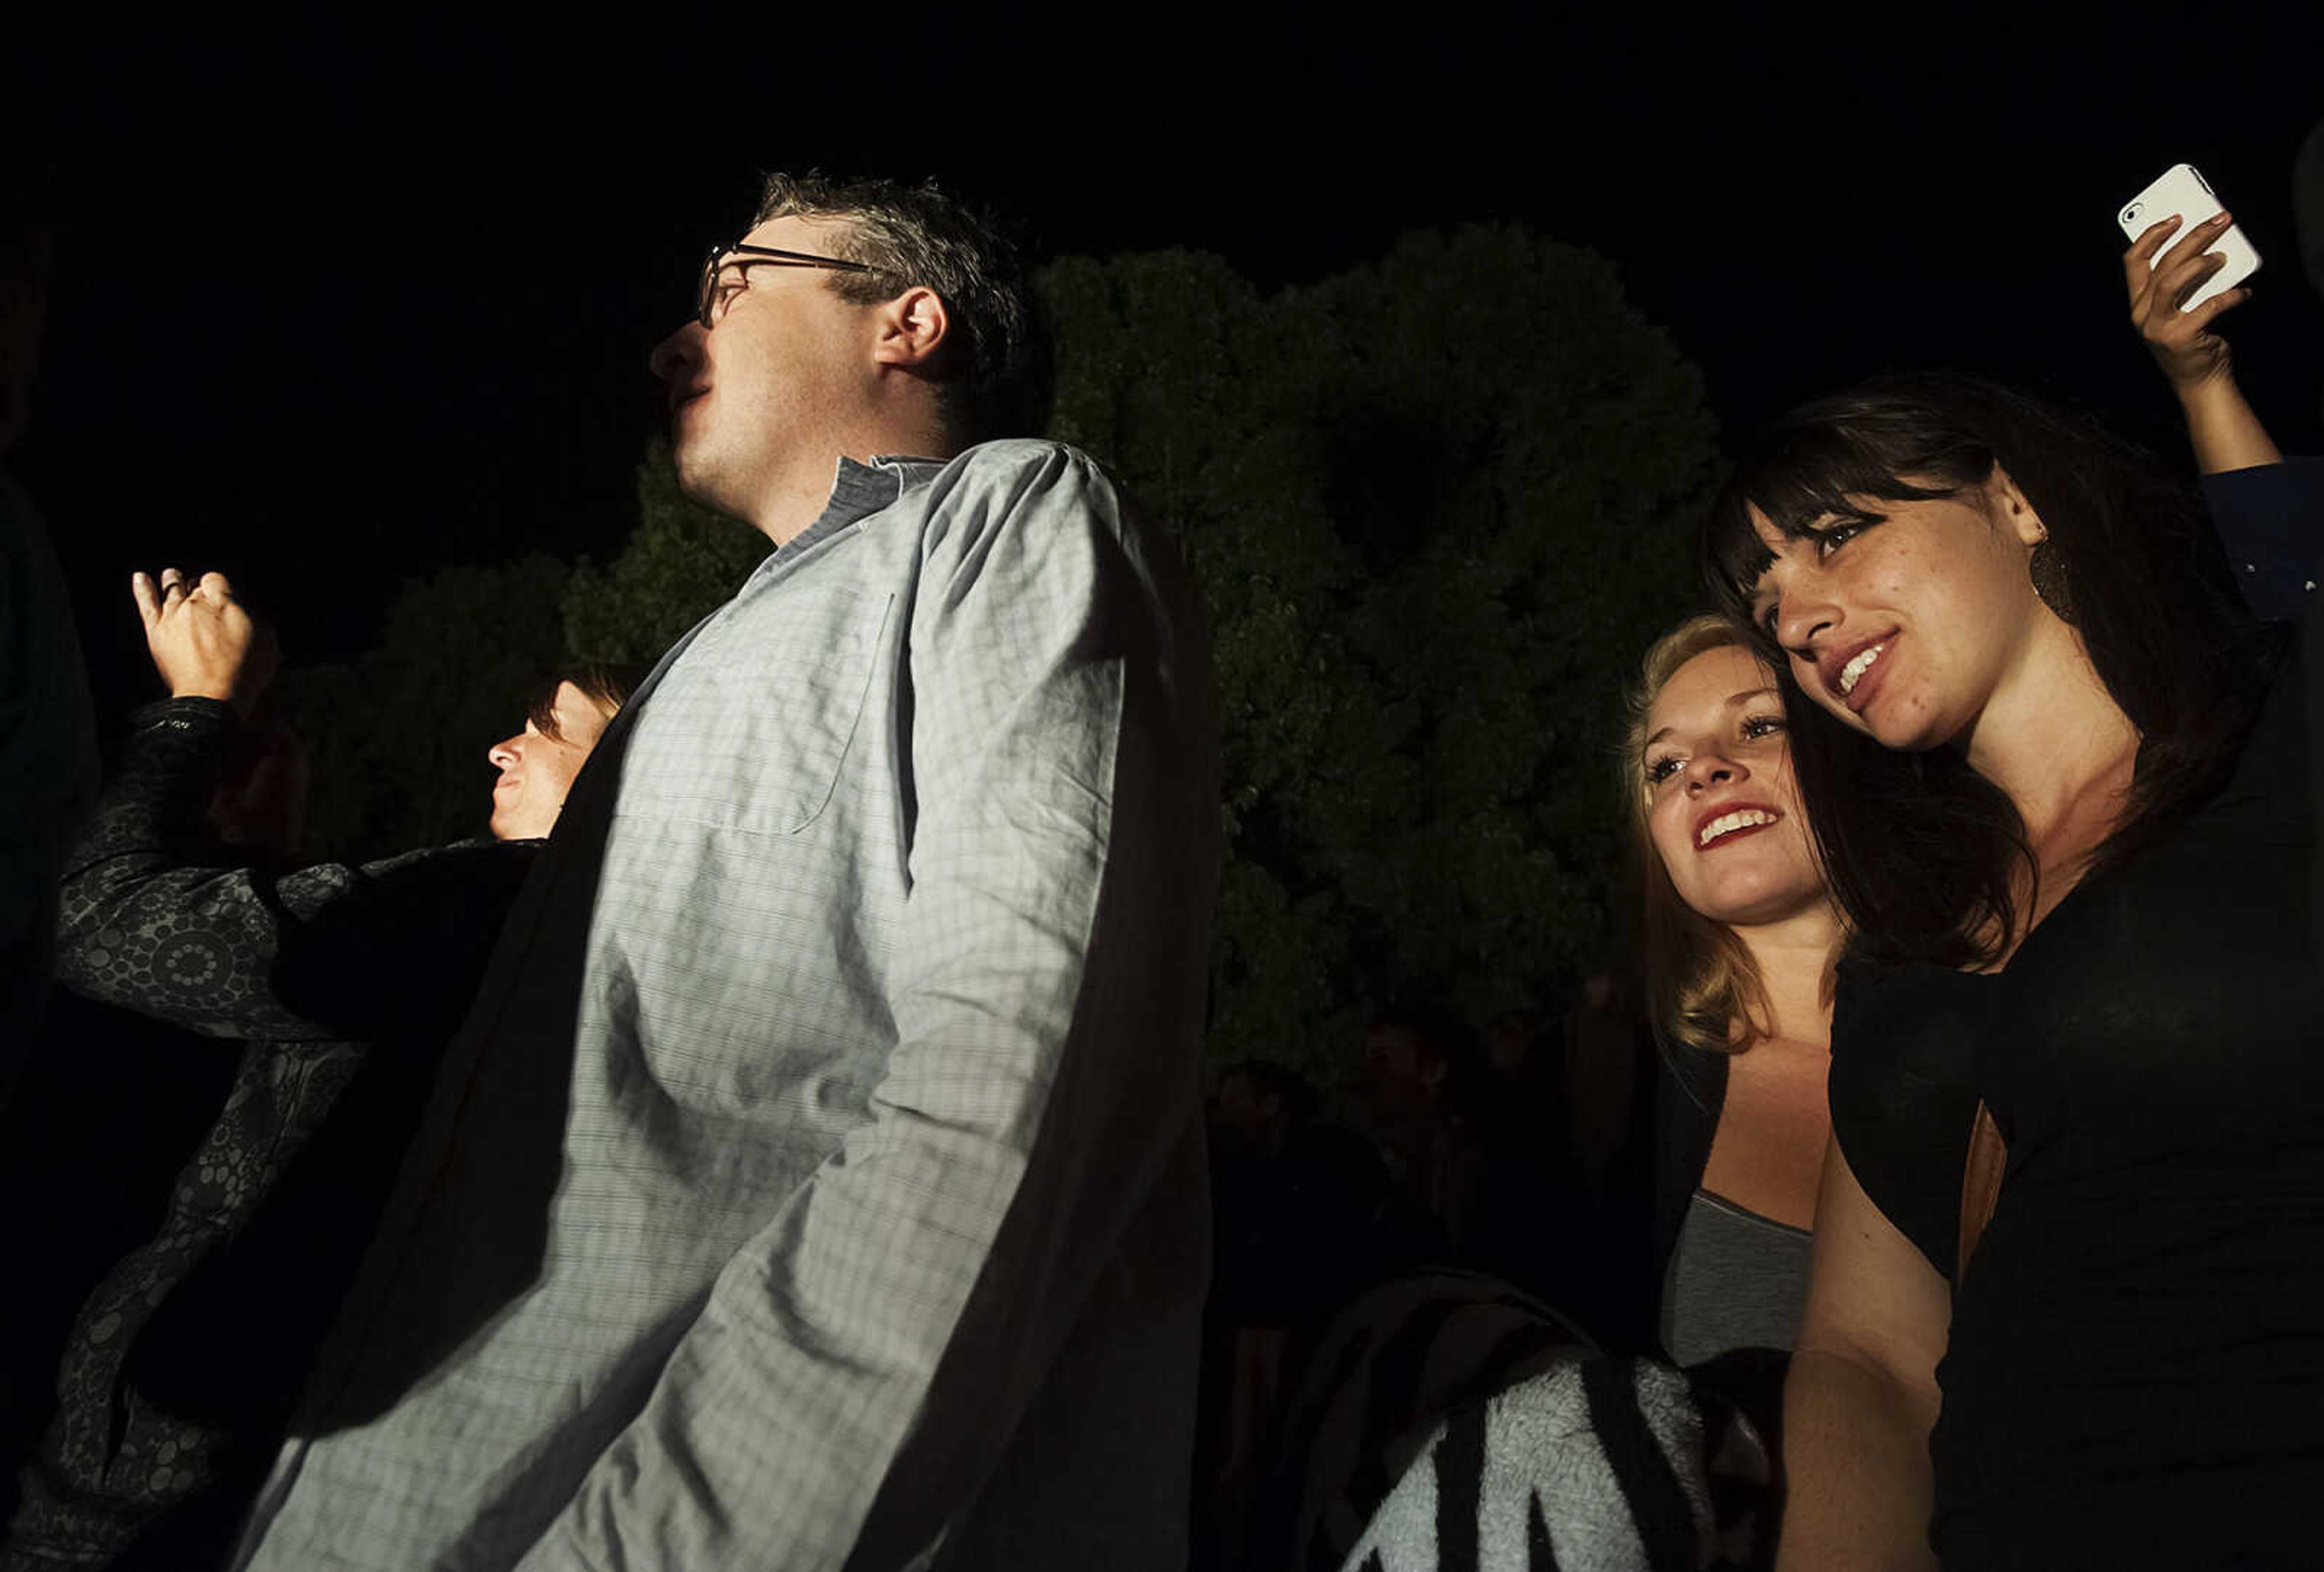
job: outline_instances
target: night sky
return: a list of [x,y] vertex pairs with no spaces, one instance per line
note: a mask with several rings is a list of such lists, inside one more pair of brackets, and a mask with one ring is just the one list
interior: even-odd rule
[[[42,150],[67,209],[36,427],[12,465],[52,521],[106,705],[142,698],[143,655],[124,587],[133,567],[225,567],[280,622],[289,659],[341,657],[365,648],[403,577],[534,549],[610,555],[631,522],[632,470],[659,415],[645,354],[683,315],[702,247],[739,229],[765,167],[933,176],[1011,215],[1041,256],[1177,245],[1215,251],[1266,287],[1305,282],[1379,254],[1403,229],[1510,218],[1611,255],[1638,310],[1674,333],[1731,437],[1797,401],[1885,367],[1948,364],[2066,394],[2152,442],[2174,441],[2168,399],[2126,325],[2113,208],[2175,161],[2203,169],[2268,261],[2231,328],[2254,398],[2289,448],[2323,451],[2324,310],[2300,273],[2287,197],[2293,152],[2324,108],[2324,26],[2304,5],[2203,24],[2115,17],[2105,32],[2023,14],[1909,41],[1896,20],[1937,9],[1860,6],[1825,26],[1702,25],[1662,6],[1573,23],[1421,7],[1397,31],[1363,31],[1348,14],[1296,25],[1148,11],[961,12],[941,23],[893,9],[822,6],[805,23],[649,5],[601,33],[310,25],[306,32],[148,33],[107,13],[93,23],[122,37],[36,38],[6,52],[9,142]],[[1525,301],[1509,301],[1508,352],[1529,353]]]

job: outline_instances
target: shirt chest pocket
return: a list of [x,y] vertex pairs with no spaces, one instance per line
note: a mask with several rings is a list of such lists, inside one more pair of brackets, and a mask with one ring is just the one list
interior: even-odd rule
[[756,835],[798,835],[825,815],[864,725],[894,596],[828,590],[814,596],[770,597],[760,605],[742,605],[703,633],[669,670],[644,705],[624,765],[617,818],[691,822]]

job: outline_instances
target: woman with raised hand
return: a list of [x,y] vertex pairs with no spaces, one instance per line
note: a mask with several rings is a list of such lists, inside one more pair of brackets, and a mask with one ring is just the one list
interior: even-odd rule
[[[1707,569],[1729,609],[1783,667],[1795,767],[1831,886],[1851,930],[1834,1009],[1831,1119],[1809,1301],[1785,1394],[1789,1497],[1780,1564],[1793,1567],[2303,1565],[2314,1559],[2324,1479],[2324,1068],[2313,1040],[2324,989],[2317,947],[2317,672],[2312,634],[2264,635],[2185,486],[2094,426],[2007,390],[1960,377],[1889,378],[1794,411],[1727,486],[1706,530]],[[2189,346],[2227,306],[2167,319],[2206,273],[2206,226],[2154,261],[2152,234],[2125,259],[2149,339]]]
[[[118,770],[64,856],[58,948],[59,982],[82,998],[180,1030],[168,1044],[189,1058],[215,1055],[232,1076],[144,1238],[115,1261],[81,1302],[40,1392],[6,1392],[9,1407],[52,1410],[0,1540],[0,1568],[198,1567],[222,1559],[375,1223],[448,1038],[462,1018],[509,906],[582,766],[635,681],[627,670],[580,666],[543,688],[521,730],[494,745],[491,836],[364,865],[286,865],[298,806],[296,755],[254,750],[254,714],[274,670],[273,645],[223,576],[164,572],[132,583],[152,658],[171,696],[135,713]],[[101,1181],[116,1182],[135,1154],[111,1150],[142,1088],[119,1087],[120,1123],[96,1130]],[[269,771],[292,791],[251,789]]]

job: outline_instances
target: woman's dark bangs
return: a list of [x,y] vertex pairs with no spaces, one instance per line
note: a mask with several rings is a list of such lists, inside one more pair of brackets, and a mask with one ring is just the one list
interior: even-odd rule
[[1706,522],[1705,549],[1717,579],[1714,587],[1727,614],[1748,623],[1751,592],[1775,559],[1751,521],[1755,509],[1785,539],[1802,539],[1821,519],[1861,513],[1854,500],[1868,495],[1895,497],[1925,495],[1896,478],[1898,472],[1877,448],[1845,428],[1817,424],[1782,431],[1763,455],[1739,470],[1722,491]]

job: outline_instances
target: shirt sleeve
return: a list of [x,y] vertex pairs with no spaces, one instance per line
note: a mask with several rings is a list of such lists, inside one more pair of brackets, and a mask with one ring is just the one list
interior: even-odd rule
[[418,852],[358,867],[327,862],[286,873],[265,867],[215,833],[207,819],[208,798],[220,779],[237,720],[228,706],[208,698],[171,698],[136,712],[119,770],[65,855],[58,927],[57,980],[80,994],[207,1035],[248,1040],[379,1038],[399,1031],[448,1031],[472,986],[526,859],[488,843]]
[[1127,1227],[1198,1114],[1196,1055],[1218,818],[1206,657],[1185,594],[1123,521],[1112,486],[1087,458],[1050,444],[1004,444],[973,452],[933,482],[909,631],[910,887],[889,996],[897,1035],[865,1122],[724,1268],[647,1402],[521,1565],[529,1568],[828,1567],[913,1562],[973,1500]]
[[2202,488],[2231,568],[2254,612],[2266,621],[2302,618],[2313,602],[2324,559],[2324,458],[2310,457],[2204,476]]

